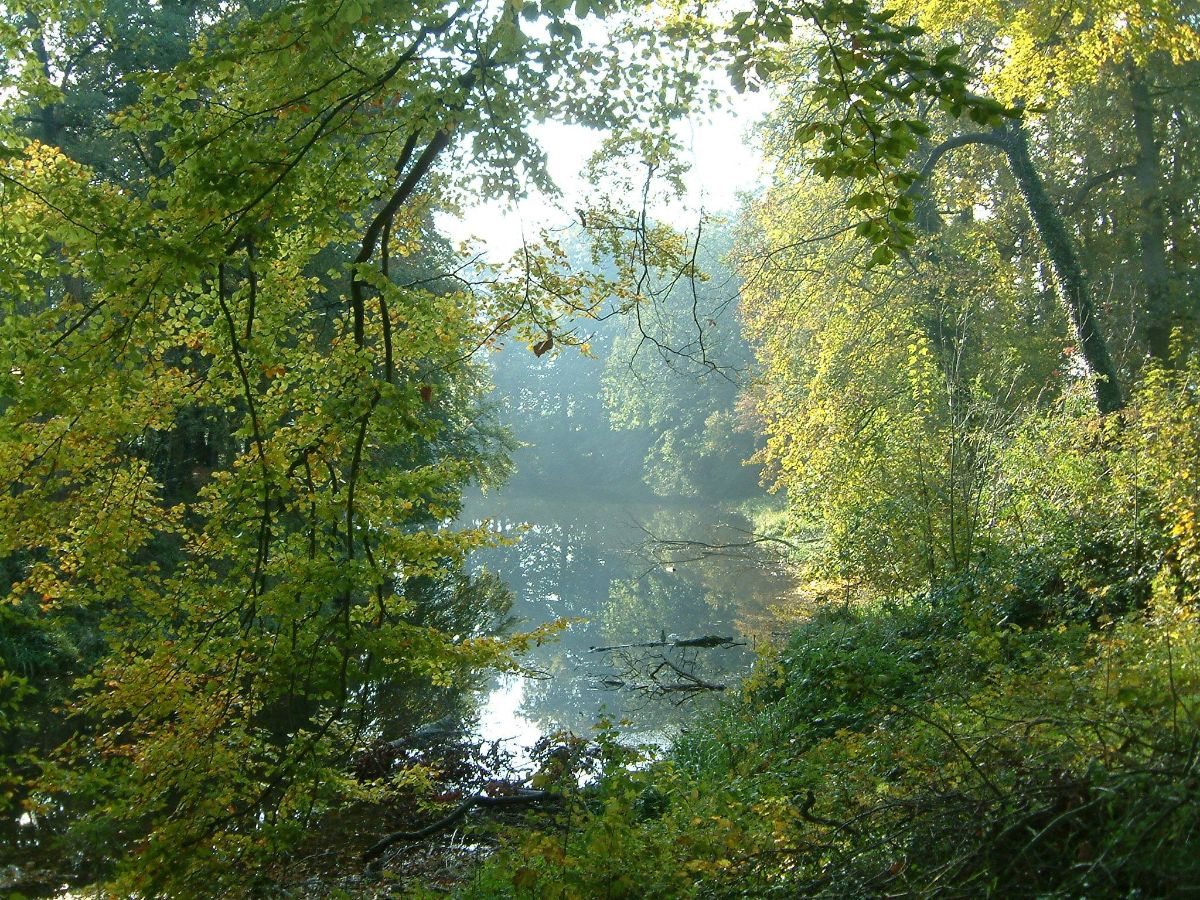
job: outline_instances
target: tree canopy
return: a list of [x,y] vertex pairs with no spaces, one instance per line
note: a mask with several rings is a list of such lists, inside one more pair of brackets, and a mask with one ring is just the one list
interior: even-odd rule
[[[466,573],[467,553],[497,539],[486,527],[455,526],[464,487],[503,479],[513,445],[497,422],[483,350],[526,347],[537,359],[586,343],[590,323],[626,313],[634,324],[613,341],[605,390],[615,422],[656,432],[651,478],[664,492],[700,493],[710,470],[753,448],[786,494],[792,531],[820,534],[820,577],[875,593],[937,587],[1024,541],[1029,491],[1011,471],[1032,421],[1050,407],[1114,419],[1144,392],[1185,445],[1187,428],[1166,412],[1196,334],[1196,10],[1186,2],[982,3],[750,0],[715,9],[647,0],[507,0],[503,3],[272,0],[235,3],[21,0],[0,6],[0,570],[3,574],[0,801],[69,824],[64,845],[82,848],[115,892],[188,896],[245,890],[259,868],[294,848],[314,822],[397,788],[350,772],[354,752],[465,689],[483,668],[516,668],[519,651],[555,630],[505,631],[506,592],[490,578]],[[682,183],[674,122],[713,101],[721,80],[780,99],[765,128],[771,183],[749,203],[730,279],[700,241],[654,218],[651,182]],[[536,126],[551,119],[601,131],[594,195],[579,212],[579,246],[550,231],[529,239],[509,261],[491,262],[438,234],[438,213],[554,188]],[[1194,543],[1190,486],[1164,477],[1160,508]],[[684,393],[671,374],[710,375],[732,365],[740,375]],[[1194,579],[1191,544],[1171,577]]]

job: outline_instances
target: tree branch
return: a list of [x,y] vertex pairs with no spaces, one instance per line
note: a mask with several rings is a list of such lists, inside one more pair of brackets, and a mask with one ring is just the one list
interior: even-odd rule
[[397,843],[418,841],[432,836],[448,828],[464,818],[471,809],[477,806],[492,807],[500,807],[522,805],[544,802],[554,802],[562,798],[551,792],[520,787],[515,794],[493,797],[479,792],[468,797],[448,814],[424,827],[413,831],[396,831],[385,836],[362,852],[361,857],[362,862],[370,862],[376,859],[387,849]]

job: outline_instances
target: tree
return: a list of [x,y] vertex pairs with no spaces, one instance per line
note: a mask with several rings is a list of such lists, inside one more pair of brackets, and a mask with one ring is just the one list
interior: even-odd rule
[[1092,296],[1091,286],[1084,272],[1075,244],[1055,206],[1048,195],[1043,181],[1031,158],[1026,130],[1019,122],[987,132],[967,132],[947,139],[933,149],[914,186],[920,188],[928,179],[940,158],[952,150],[973,143],[996,147],[1003,153],[1041,240],[1052,274],[1052,281],[1078,345],[1086,376],[1091,380],[1097,409],[1102,415],[1118,411],[1125,405],[1118,372]]
[[[543,115],[634,125],[650,106],[638,101],[657,85],[644,67],[627,104],[588,81],[618,59],[585,41],[564,6],[545,10],[537,39],[524,33],[515,9],[296,3],[266,7],[174,8],[190,50],[137,77],[114,69],[86,75],[72,62],[92,38],[120,43],[109,19],[91,25],[78,10],[7,8],[4,36],[10,86],[1,179],[4,296],[3,554],[17,562],[7,601],[31,623],[96,618],[104,647],[78,684],[73,709],[80,730],[46,765],[35,800],[53,807],[55,791],[92,801],[75,829],[94,855],[119,861],[121,890],[209,893],[242,881],[248,867],[288,846],[329,808],[374,794],[346,771],[351,753],[381,728],[372,687],[382,677],[419,677],[441,686],[505,657],[528,640],[465,636],[412,617],[414,583],[442,574],[486,533],[447,529],[466,480],[490,477],[489,452],[480,453],[480,377],[467,360],[492,332],[552,315],[512,287],[448,291],[424,277],[405,278],[398,261],[427,247],[427,210],[454,184],[492,193],[546,180],[526,125]],[[113,87],[94,108],[111,113],[111,147],[85,142],[59,114],[83,103],[80,86],[109,79]],[[54,117],[54,128],[26,138],[22,126]]]
[[[1068,9],[1034,0],[989,3],[969,8],[936,0],[905,5],[934,36],[965,35],[983,84],[1002,101],[1025,108],[1036,146],[1069,143],[1080,156],[1053,174],[1077,188],[1060,213],[1064,218],[1061,234],[1083,246],[1098,230],[1135,239],[1125,247],[1111,243],[1092,260],[1086,246],[1076,269],[1132,270],[1140,289],[1135,318],[1142,349],[1161,363],[1171,364],[1171,334],[1177,328],[1192,334],[1194,314],[1181,288],[1187,274],[1169,256],[1191,243],[1191,221],[1183,206],[1169,198],[1179,190],[1164,179],[1165,153],[1176,184],[1193,165],[1191,143],[1182,135],[1192,128],[1195,68],[1200,52],[1193,23],[1197,11],[1190,2],[1105,4],[1085,2]],[[1070,221],[1074,215],[1093,211],[1096,194],[1102,189],[1100,229]],[[1053,157],[1050,145],[1040,161],[1026,168],[1043,167]],[[1046,241],[1049,254],[1064,243],[1061,238]],[[1159,104],[1169,105],[1170,114],[1160,114]]]
[[731,500],[755,491],[754,475],[743,466],[755,449],[755,439],[737,407],[742,386],[751,380],[751,357],[736,313],[740,286],[724,260],[731,248],[732,237],[719,222],[702,223],[692,246],[697,273],[678,280],[653,304],[647,304],[628,319],[605,362],[604,395],[613,426],[626,430],[641,429],[656,437],[644,460],[643,479],[662,495],[688,495]]
[[[968,214],[956,214],[921,237],[906,264],[872,265],[872,249],[854,236],[855,223],[844,211],[846,189],[806,172],[803,158],[781,156],[777,187],[751,209],[746,231],[758,240],[743,244],[739,269],[744,280],[742,316],[762,370],[749,396],[767,441],[758,458],[774,485],[787,491],[792,531],[824,537],[813,558],[814,575],[871,592],[891,593],[939,584],[972,565],[985,546],[986,489],[1012,409],[1058,387],[1065,376],[1053,331],[1062,321],[1054,304],[1032,285],[1003,225],[970,220],[971,194],[963,197]],[[967,180],[979,181],[978,169],[970,168]]]
[[[913,116],[922,124],[898,126],[923,166],[906,174],[890,162],[891,179],[856,191],[811,177],[829,175],[823,138],[854,105],[833,114],[810,76],[812,54],[801,44],[777,71],[788,92],[767,131],[777,167],[771,190],[753,212],[757,232],[745,255],[747,319],[765,375],[755,399],[769,438],[763,458],[791,496],[794,514],[801,523],[823,527],[830,545],[824,559],[834,572],[884,590],[915,586],[923,575],[932,582],[967,565],[983,545],[978,523],[995,520],[1005,501],[1003,484],[987,484],[1010,428],[1089,372],[1099,413],[1119,410],[1144,363],[1139,348],[1164,362],[1167,334],[1178,332],[1187,347],[1190,313],[1175,290],[1189,277],[1169,258],[1190,259],[1194,228],[1187,202],[1171,201],[1152,175],[1155,154],[1169,144],[1147,126],[1187,135],[1193,119],[1182,85],[1190,65],[1185,10],[1159,10],[1149,30],[1132,29],[1115,51],[1093,26],[1103,18],[1082,16],[1063,30],[1064,52],[1048,29],[1053,10],[1037,2],[968,7],[933,2],[903,5],[936,40],[959,39],[963,49],[943,52],[947,63],[981,73],[971,86],[1011,106],[1005,117],[970,116],[976,127],[960,126],[954,98],[892,95],[877,118]],[[1138,83],[1150,71],[1161,86],[1158,102],[1171,98],[1173,116],[1135,115],[1140,128],[1126,128]],[[1192,147],[1187,140],[1170,144],[1180,192],[1194,182]]]
[[[265,859],[284,851],[327,810],[379,794],[346,773],[354,746],[377,729],[371,686],[381,669],[441,685],[506,658],[530,639],[465,638],[413,619],[409,584],[444,574],[485,534],[448,528],[463,483],[489,475],[488,457],[463,436],[475,432],[480,375],[467,364],[475,351],[508,331],[542,346],[562,337],[561,318],[594,310],[585,279],[553,272],[554,251],[524,255],[510,272],[480,276],[488,289],[435,290],[427,278],[403,279],[396,261],[426,245],[429,210],[460,200],[550,186],[530,124],[548,116],[610,129],[632,147],[659,147],[665,123],[696,95],[696,78],[683,64],[704,39],[713,53],[728,53],[737,74],[766,72],[771,42],[786,38],[792,19],[816,19],[842,34],[860,33],[876,64],[910,69],[918,90],[961,96],[961,77],[896,44],[910,34],[856,2],[789,9],[760,4],[721,27],[669,10],[663,42],[637,2],[395,5],[374,0],[168,5],[134,15],[119,4],[73,7],[34,0],[4,6],[0,42],[7,64],[0,74],[0,293],[4,298],[0,442],[2,554],[12,572],[6,600],[26,624],[94,623],[103,643],[75,686],[71,710],[79,729],[44,765],[34,801],[49,807],[66,794],[90,804],[75,833],[95,855],[119,862],[114,891],[193,894],[233,890]],[[856,137],[831,150],[835,171],[875,170],[870,150]],[[642,269],[654,266],[644,214],[631,233]],[[846,89],[842,48],[830,45],[827,83]],[[601,217],[601,232],[614,242],[623,230],[616,216]],[[145,40],[166,29],[172,41]]]

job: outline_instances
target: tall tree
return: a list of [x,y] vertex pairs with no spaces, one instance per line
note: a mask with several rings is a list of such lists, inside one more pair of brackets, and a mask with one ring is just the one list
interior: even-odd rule
[[[546,115],[632,128],[658,114],[652,101],[671,67],[630,65],[617,50],[587,41],[564,5],[529,12],[540,21],[527,35],[516,8],[351,3],[167,9],[126,23],[115,5],[95,22],[51,5],[5,9],[5,149],[1,172],[4,320],[2,554],[18,561],[7,603],[33,621],[98,620],[105,647],[74,699],[79,732],[48,765],[40,790],[93,800],[77,825],[95,855],[119,861],[119,890],[200,894],[232,889],[262,857],[283,850],[330,807],[367,796],[346,770],[348,756],[381,725],[371,710],[381,672],[448,683],[522,645],[411,617],[416,581],[441,573],[486,534],[448,529],[462,484],[489,471],[479,445],[479,378],[467,360],[501,328],[542,327],[556,301],[511,282],[485,292],[454,290],[400,263],[427,242],[428,210],[452,184],[493,194],[547,181],[529,124]],[[105,56],[92,71],[76,60],[91,34],[117,48],[120,36],[152,42],[168,14],[178,20],[181,52],[141,55],[149,71],[130,73]],[[92,112],[109,116],[102,141],[72,116],[92,83],[106,85]],[[614,98],[600,83],[611,72],[631,74],[629,100]],[[580,4],[579,16],[617,10]]]
[[914,186],[918,190],[924,189],[938,161],[951,150],[971,144],[982,144],[998,148],[1003,154],[1039,236],[1052,273],[1052,281],[1078,346],[1085,373],[1091,380],[1097,408],[1101,415],[1118,411],[1125,405],[1118,371],[1100,322],[1089,281],[1084,271],[1075,243],[1045,187],[1044,181],[1031,156],[1026,127],[1020,122],[986,132],[967,132],[947,139],[933,148]]
[[[1009,105],[1009,113],[993,117],[986,106],[967,110],[974,125],[960,125],[960,99],[877,89],[869,137],[883,165],[851,177],[852,189],[817,179],[845,173],[829,159],[839,143],[829,138],[859,106],[831,93],[812,74],[821,34],[780,59],[775,74],[785,96],[766,133],[775,170],[771,188],[752,213],[758,231],[743,262],[747,318],[765,373],[755,399],[769,436],[763,459],[791,496],[796,518],[825,528],[830,569],[885,589],[958,570],[979,550],[978,513],[1003,501],[987,487],[987,474],[1006,430],[1034,404],[1058,396],[1082,375],[1092,383],[1094,408],[1102,414],[1120,409],[1143,362],[1138,349],[1162,360],[1175,328],[1189,340],[1187,301],[1173,289],[1189,276],[1172,266],[1194,253],[1194,209],[1154,176],[1157,155],[1169,152],[1183,194],[1195,180],[1194,146],[1163,135],[1189,133],[1193,119],[1186,72],[1193,71],[1196,47],[1183,4],[1128,4],[1119,11],[1086,3],[1077,17],[1036,2],[1001,2],[970,6],[932,1],[899,4],[937,39],[962,42],[934,58],[976,73],[971,87]],[[872,61],[848,54],[846,71],[870,73]],[[1172,115],[1154,113],[1169,97]]]
[[[39,789],[89,801],[78,830],[96,853],[119,861],[116,892],[194,895],[235,890],[261,861],[289,847],[324,811],[374,794],[346,774],[345,760],[368,729],[370,686],[380,668],[445,683],[480,665],[499,664],[522,643],[464,636],[412,619],[408,583],[441,572],[486,535],[448,528],[463,482],[482,473],[480,457],[460,436],[473,428],[475,382],[465,361],[505,331],[545,347],[561,338],[560,317],[593,310],[586,281],[555,271],[551,247],[454,291],[432,290],[427,278],[400,279],[395,260],[421,246],[432,207],[549,185],[544,155],[529,127],[547,117],[608,129],[633,148],[660,147],[667,122],[696,95],[695,52],[726,53],[739,79],[761,78],[793,21],[816,20],[830,37],[824,83],[841,97],[876,83],[845,76],[851,35],[878,65],[910,72],[911,90],[964,99],[964,79],[903,43],[911,35],[857,0],[791,8],[759,3],[716,27],[667,4],[657,22],[637,0],[480,4],[291,0],[276,3],[166,4],[150,9],[23,0],[0,10],[0,246],[2,298],[0,556],[15,561],[6,604],[34,623],[92,616],[105,639],[96,664],[75,686],[76,735],[49,760]],[[862,109],[827,159],[839,174],[879,168],[857,125]],[[602,214],[601,232],[632,235],[630,257],[645,272],[652,232],[643,213],[631,229]]]
[[[1170,262],[1170,248],[1190,244],[1195,220],[1169,199],[1172,190],[1164,177],[1163,152],[1170,155],[1184,191],[1194,162],[1191,149],[1177,131],[1195,118],[1193,85],[1200,49],[1194,26],[1195,6],[1187,2],[1080,3],[1069,10],[1037,0],[987,3],[970,8],[937,0],[923,0],[903,6],[935,35],[963,35],[986,88],[1005,102],[1024,106],[1037,134],[1033,149],[1034,163],[1047,177],[1076,185],[1076,193],[1048,191],[1081,255],[1080,268],[1097,278],[1119,269],[1129,269],[1140,290],[1134,317],[1142,350],[1161,363],[1170,363],[1172,331],[1194,332],[1193,315],[1186,293],[1178,289],[1187,274]],[[1106,247],[1092,259],[1088,244],[1097,237],[1094,225],[1075,217],[1095,212],[1100,213],[1100,230],[1110,232]],[[1170,98],[1172,115],[1160,115],[1158,105]],[[1124,236],[1133,239],[1127,247],[1113,252]]]

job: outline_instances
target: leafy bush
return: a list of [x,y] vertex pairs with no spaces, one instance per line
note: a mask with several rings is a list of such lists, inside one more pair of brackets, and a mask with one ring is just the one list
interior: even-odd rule
[[921,645],[932,614],[911,608],[862,615],[840,611],[822,612],[779,658],[765,663],[743,696],[715,721],[682,738],[669,759],[647,766],[616,758],[568,815],[516,838],[484,867],[469,895],[526,897],[645,896],[785,896],[1020,892],[1044,895],[1114,895],[1138,889],[1161,896],[1195,883],[1200,867],[1191,839],[1200,822],[1195,746],[1200,742],[1200,621],[1185,607],[1129,619],[1097,633],[1063,623],[1045,633],[1008,630],[998,637],[1007,660],[991,668],[974,659],[967,623],[942,622]]
[[1097,422],[1065,402],[1025,423],[1003,453],[987,544],[976,563],[905,599],[822,606],[797,628],[786,646],[762,660],[736,700],[680,737],[667,758],[650,764],[614,757],[571,814],[514,837],[484,866],[473,889],[476,896],[820,896],[1020,894],[1042,896],[1178,895],[1200,884],[1200,609],[1196,603],[1200,550],[1195,523],[1199,486],[1190,460],[1200,459],[1200,363],[1193,359],[1174,371],[1151,371],[1128,417]]

